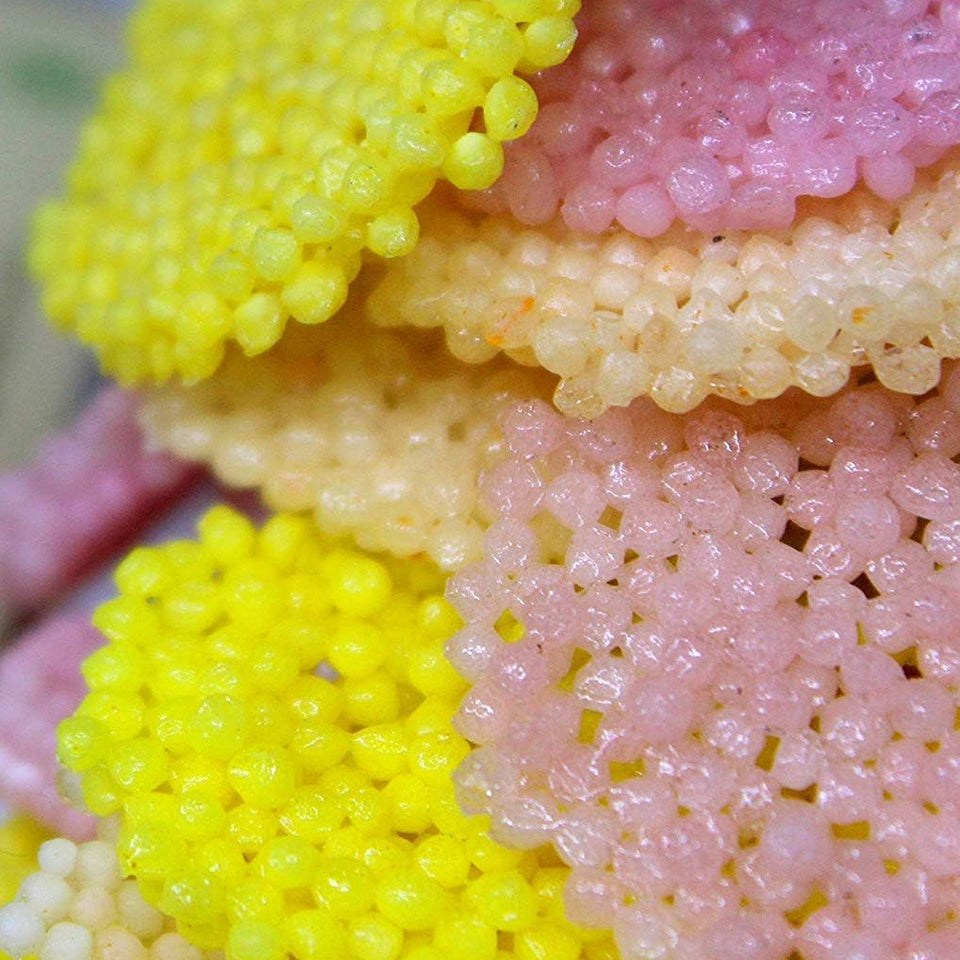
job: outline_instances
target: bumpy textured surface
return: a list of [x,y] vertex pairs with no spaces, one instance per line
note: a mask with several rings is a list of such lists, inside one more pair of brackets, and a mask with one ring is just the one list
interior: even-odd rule
[[960,356],[960,315],[957,311],[960,253],[956,211],[960,202],[960,174],[955,157],[923,177],[909,197],[894,207],[859,190],[840,200],[811,202],[790,232],[705,234],[677,229],[652,242],[619,231],[601,238],[570,234],[561,223],[525,230],[505,216],[474,221],[438,207],[429,214],[420,246],[411,257],[391,265],[369,301],[369,315],[376,323],[445,327],[450,348],[461,359],[480,363],[501,350],[523,363],[542,366],[562,377],[555,404],[566,414],[590,417],[646,394],[674,413],[691,410],[710,393],[745,402],[777,396],[793,384],[819,396],[833,394],[846,383],[851,366],[871,364],[881,382],[897,391],[921,395],[937,383],[941,358]]
[[201,960],[206,955],[174,931],[172,921],[143,900],[134,880],[124,880],[113,844],[103,841],[92,841],[78,845],[65,838],[55,838],[45,842],[30,859],[35,866],[21,882],[14,901],[0,908],[0,950],[19,960],[33,955],[39,960],[189,960]]
[[783,228],[793,220],[797,196],[839,197],[861,180],[878,196],[895,201],[911,190],[917,166],[929,165],[960,141],[960,3],[923,0],[877,4],[858,0],[800,3],[795,0],[744,0],[707,4],[699,0],[591,0],[578,18],[579,37],[574,55],[561,67],[534,80],[542,112],[527,137],[507,147],[504,175],[490,190],[466,199],[488,212],[510,212],[525,224],[541,224],[558,214],[576,232],[599,233],[614,224],[643,237],[658,237],[677,219],[703,231]]
[[77,838],[93,836],[93,819],[61,800],[57,787],[59,769],[56,759],[56,726],[77,708],[84,695],[79,664],[103,641],[85,614],[50,616],[23,633],[12,648],[3,650],[0,660],[0,800],[26,811],[58,832]]
[[81,776],[86,805],[102,816],[123,810],[118,845],[120,869],[137,877],[148,900],[175,917],[184,936],[204,948],[225,948],[231,960],[278,960],[288,953],[301,960],[390,960],[402,956],[424,960],[494,960],[500,950],[520,960],[612,960],[609,935],[580,932],[562,917],[563,870],[555,858],[509,851],[488,840],[484,818],[466,818],[455,805],[451,773],[470,748],[450,723],[465,684],[443,657],[443,645],[460,620],[437,592],[443,578],[423,561],[381,562],[357,552],[323,547],[308,521],[289,515],[274,517],[259,531],[227,508],[215,508],[200,522],[200,539],[134,551],[117,570],[121,596],[98,610],[95,621],[111,642],[87,660],[83,670],[91,692],[74,716],[60,727],[60,758]]
[[45,442],[33,464],[0,474],[0,601],[5,605],[34,608],[54,598],[102,552],[117,545],[151,513],[180,493],[195,475],[194,469],[166,454],[146,450],[136,419],[136,398],[112,387],[102,391],[72,427]]
[[[228,339],[253,355],[279,340],[289,318],[311,325],[326,320],[342,305],[365,249],[386,257],[400,256],[416,246],[419,224],[411,208],[428,194],[439,176],[461,187],[488,187],[502,171],[502,142],[522,135],[534,119],[538,103],[531,87],[517,75],[561,62],[573,46],[578,0],[219,0],[147,0],[133,16],[130,66],[108,85],[102,108],[87,127],[65,198],[39,212],[32,249],[32,263],[43,284],[47,314],[97,351],[105,369],[124,382],[202,379],[218,366]],[[477,109],[482,110],[482,131],[471,129]]]
[[495,461],[503,448],[496,417],[505,404],[520,398],[549,397],[552,378],[537,370],[525,370],[503,363],[471,368],[452,358],[432,336],[382,332],[336,318],[319,330],[292,331],[272,352],[251,360],[232,354],[213,377],[190,388],[172,384],[146,393],[140,418],[150,440],[187,459],[206,463],[229,485],[260,488],[269,507],[275,510],[311,510],[321,531],[352,536],[361,547],[406,556],[424,552],[443,569],[452,570],[479,558],[481,528],[476,489],[478,475]]
[[492,815],[494,838],[522,849],[550,842],[573,871],[566,887],[567,912],[574,922],[614,928],[623,960],[785,960],[796,949],[806,960],[955,958],[960,931],[955,912],[960,870],[960,469],[960,371],[953,371],[940,392],[918,404],[871,383],[831,401],[769,401],[745,412],[746,423],[720,408],[674,419],[644,401],[591,422],[564,420],[540,402],[521,405],[503,420],[513,457],[481,481],[498,519],[485,536],[485,559],[454,577],[447,594],[468,623],[447,646],[452,661],[473,684],[457,717],[457,729],[480,746],[457,772],[458,794],[467,812]]

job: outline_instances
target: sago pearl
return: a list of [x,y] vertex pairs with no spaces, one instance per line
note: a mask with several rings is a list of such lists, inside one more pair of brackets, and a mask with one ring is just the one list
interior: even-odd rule
[[216,370],[229,340],[249,354],[261,353],[280,338],[289,319],[306,324],[322,323],[342,306],[365,251],[389,259],[409,252],[417,243],[419,225],[413,207],[443,178],[460,187],[488,187],[503,170],[502,142],[523,135],[537,114],[534,90],[519,75],[559,63],[572,49],[579,0],[169,0],[145,0],[132,16],[130,65],[108,82],[100,110],[86,127],[64,197],[38,212],[30,254],[48,316],[97,352],[104,369],[122,382],[199,380]]
[[123,541],[140,522],[184,490],[196,471],[167,454],[148,450],[136,421],[137,398],[110,386],[97,395],[72,426],[45,441],[32,464],[0,473],[0,606],[32,609],[50,600],[80,575],[94,558]]
[[504,362],[469,368],[448,355],[435,335],[411,331],[388,332],[369,327],[348,308],[347,313],[314,330],[291,330],[276,348],[258,358],[244,358],[233,352],[213,377],[191,387],[172,384],[146,392],[140,417],[150,441],[184,458],[209,464],[220,479],[231,486],[259,488],[269,508],[280,511],[312,510],[318,527],[327,534],[352,536],[361,547],[406,556],[425,553],[443,569],[452,570],[479,558],[481,527],[476,491],[477,477],[503,450],[496,417],[505,404],[520,398],[549,396],[553,378],[539,370],[520,370]]
[[56,761],[58,724],[75,711],[85,693],[79,671],[80,663],[102,643],[102,636],[89,624],[89,616],[84,613],[51,614],[25,630],[0,657],[0,799],[30,813],[39,821],[74,838],[85,838],[93,835],[93,818],[66,804],[60,797],[57,786],[60,769]]
[[37,960],[202,960],[209,955],[188,943],[174,928],[172,921],[143,899],[134,880],[124,878],[112,843],[100,840],[77,844],[60,836],[43,843],[35,857],[38,868],[23,879],[15,900],[0,908],[0,951],[16,960],[34,956]]
[[562,378],[553,400],[564,414],[591,417],[644,395],[671,412],[687,412],[712,393],[740,402],[776,397],[793,384],[819,397],[835,393],[847,382],[851,367],[870,365],[883,384],[899,392],[922,394],[937,384],[941,357],[960,357],[960,224],[960,173],[955,155],[920,180],[911,195],[893,206],[859,189],[841,200],[810,202],[790,231],[701,233],[678,228],[651,242],[619,230],[602,237],[572,234],[562,223],[524,229],[509,217],[495,216],[476,220],[439,205],[424,213],[424,237],[413,255],[390,265],[368,300],[368,316],[379,325],[443,326],[451,351],[462,360],[481,363],[502,351],[523,364],[542,366]]
[[623,960],[956,960],[960,935],[956,913],[960,874],[960,483],[960,370],[954,370],[939,391],[919,403],[868,383],[829,401],[769,401],[748,411],[753,427],[718,405],[685,418],[671,417],[644,400],[593,421],[565,420],[537,400],[519,405],[502,420],[512,457],[482,479],[483,496],[498,518],[485,535],[485,559],[453,577],[447,595],[467,623],[446,648],[453,663],[472,684],[455,723],[478,746],[455,775],[463,809],[492,816],[492,837],[519,850],[550,843],[572,871],[564,892],[568,917],[583,926],[612,927]]
[[464,816],[455,800],[451,773],[470,750],[451,722],[465,684],[443,656],[443,645],[461,622],[439,592],[444,578],[426,562],[385,560],[323,543],[306,518],[276,515],[259,530],[229,508],[216,507],[199,522],[199,539],[135,550],[117,569],[120,596],[99,609],[93,620],[110,641],[83,665],[90,694],[59,732],[61,761],[81,775],[85,803],[98,816],[122,815],[117,849],[121,874],[135,876],[146,899],[174,918],[183,937],[205,949],[225,949],[229,960],[405,960],[617,960],[609,934],[581,931],[563,918],[562,887],[567,871],[549,850],[530,854],[505,849],[488,838],[486,818]]
[[575,232],[600,233],[615,225],[642,237],[659,237],[677,220],[702,231],[784,228],[792,221],[798,196],[839,198],[860,181],[878,196],[893,201],[910,192],[917,169],[937,160],[960,140],[960,5],[952,0],[900,0],[896,2],[765,0],[707,3],[698,0],[590,0],[576,19],[580,35],[573,56],[562,66],[533,79],[542,110],[529,135],[507,147],[504,174],[491,189],[464,197],[471,206],[491,212],[509,212],[524,224],[541,224],[558,215]]

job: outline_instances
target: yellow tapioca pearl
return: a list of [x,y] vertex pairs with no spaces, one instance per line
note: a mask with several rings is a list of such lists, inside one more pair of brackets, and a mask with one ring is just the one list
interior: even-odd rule
[[126,873],[145,878],[163,879],[176,873],[181,869],[186,857],[186,845],[180,836],[170,829],[170,822],[143,820],[133,824],[126,822],[121,830],[117,846],[118,857],[122,868]]
[[57,729],[58,757],[61,763],[70,770],[77,772],[83,772],[90,769],[101,761],[106,754],[111,742],[106,730],[95,718],[76,715],[68,718],[61,722]]
[[342,684],[345,697],[344,715],[349,721],[359,726],[367,726],[379,723],[391,722],[398,717],[400,710],[400,701],[398,688],[395,680],[383,671],[378,671],[366,677],[348,679]]
[[304,838],[292,836],[274,838],[264,846],[254,862],[254,868],[270,883],[282,890],[309,887],[320,862],[320,854],[312,844]]
[[343,707],[343,695],[339,687],[324,678],[313,675],[306,675],[298,678],[287,690],[284,695],[284,701],[296,718],[313,723],[331,723],[337,719]]
[[446,960],[494,960],[497,953],[497,931],[472,913],[459,911],[441,918],[433,933],[433,943],[440,951]]
[[425,930],[434,927],[443,915],[453,905],[450,896],[444,889],[415,866],[384,874],[380,879],[376,893],[376,903],[380,912],[389,920],[405,930]]
[[342,801],[320,788],[312,786],[298,788],[289,802],[281,811],[279,821],[286,833],[302,837],[312,843],[319,845],[324,844],[341,826],[346,816]]
[[179,920],[192,924],[203,925],[210,923],[222,916],[226,901],[226,888],[220,879],[208,873],[195,870],[186,870],[166,880],[158,905],[160,909]]
[[274,293],[258,292],[239,304],[234,313],[233,325],[237,341],[247,356],[253,356],[263,352],[275,344],[283,334],[287,320],[286,312],[278,297]]
[[423,872],[441,886],[447,888],[455,888],[464,885],[469,877],[470,861],[462,841],[454,837],[442,834],[437,834],[426,838],[417,845],[415,857],[418,865]]
[[259,809],[247,804],[239,804],[228,811],[228,833],[239,845],[244,855],[253,856],[278,832],[280,824],[278,817],[271,810]]
[[140,696],[128,693],[115,693],[111,691],[98,691],[90,694],[83,700],[78,710],[78,715],[91,718],[98,721],[112,739],[117,742],[137,736],[143,728],[145,713],[145,704]]
[[488,873],[474,880],[466,891],[465,902],[486,923],[499,930],[515,932],[531,927],[537,919],[538,907],[537,893],[517,870],[500,873]]
[[114,780],[128,793],[142,793],[150,791],[158,786],[166,779],[168,771],[167,756],[161,745],[151,739],[140,737],[115,745],[109,759],[108,768]]
[[498,141],[507,141],[517,139],[527,132],[535,119],[537,111],[536,95],[529,83],[518,77],[509,76],[497,81],[488,91],[484,104],[484,125],[489,136]]
[[227,826],[227,816],[223,804],[215,797],[202,792],[192,791],[180,798],[178,810],[178,820],[181,833],[188,841],[202,841],[211,839],[225,833]]
[[322,572],[326,579],[328,593],[333,606],[347,615],[362,618],[373,616],[384,608],[390,599],[393,587],[389,573],[384,565],[371,557],[345,550],[328,552],[322,563]]
[[241,920],[231,926],[226,946],[226,955],[229,960],[282,960],[286,953],[284,939],[280,929],[257,920]]
[[325,859],[315,875],[311,889],[312,894],[317,904],[328,909],[338,917],[349,919],[361,916],[369,911],[374,903],[376,889],[374,879],[364,865],[351,858],[345,857],[330,857]]
[[252,524],[248,519],[235,511],[223,506],[215,506],[202,517],[198,524],[198,531],[201,543],[219,564],[232,564],[247,558],[253,551],[256,539],[256,533]]
[[428,786],[419,778],[407,773],[399,773],[391,778],[383,790],[383,796],[389,805],[391,818],[394,829],[405,834],[421,834],[431,826],[430,803],[430,792]]
[[352,738],[351,755],[358,768],[375,780],[389,780],[401,772],[406,766],[408,742],[402,724],[390,723],[365,727],[354,734]]
[[227,779],[225,763],[208,757],[192,754],[175,759],[170,766],[170,785],[174,791],[184,796],[194,793],[203,794],[215,799],[226,808],[236,798],[236,794]]
[[290,799],[296,786],[296,769],[287,752],[280,747],[251,747],[235,755],[229,763],[227,771],[228,780],[244,801],[252,806],[267,809],[280,807]]
[[340,264],[320,261],[303,264],[287,278],[281,294],[281,303],[298,322],[309,325],[321,323],[333,316],[346,301],[349,282],[345,271]]
[[339,726],[333,723],[316,722],[297,728],[288,747],[306,772],[318,773],[328,769],[339,763],[351,748],[351,736]]
[[200,755],[222,760],[229,760],[237,753],[246,738],[249,722],[246,708],[239,699],[225,694],[214,694],[203,699],[187,723],[186,734],[188,745]]
[[283,924],[284,938],[287,950],[298,960],[341,960],[347,955],[348,945],[347,934],[343,927],[329,911],[321,909],[311,909],[296,912],[287,918]]
[[358,678],[369,676],[379,668],[386,658],[388,651],[383,632],[374,625],[358,620],[345,620],[338,624],[329,640],[327,651],[327,658],[337,673],[345,677]]
[[559,926],[546,923],[541,923],[516,935],[514,943],[517,960],[576,960],[580,953],[580,944],[574,936]]
[[277,925],[282,921],[285,910],[285,903],[283,894],[278,888],[259,876],[249,876],[228,891],[226,907],[227,915],[232,924],[244,920],[256,920],[265,924]]
[[350,922],[348,933],[348,940],[350,949],[357,960],[397,960],[402,949],[404,936],[402,929],[379,914],[370,914]]
[[114,580],[121,593],[129,596],[156,597],[162,595],[170,581],[170,572],[162,552],[148,548],[140,547],[133,550],[119,563],[114,574]]
[[445,177],[455,186],[464,190],[481,190],[492,186],[502,174],[504,166],[504,157],[503,148],[497,140],[477,131],[471,131],[462,135],[453,145],[444,163],[443,170]]

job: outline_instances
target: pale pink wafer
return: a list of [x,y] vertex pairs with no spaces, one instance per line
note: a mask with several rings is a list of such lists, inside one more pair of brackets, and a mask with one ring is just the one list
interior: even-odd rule
[[135,418],[136,397],[111,387],[103,390],[70,428],[47,441],[32,464],[0,474],[0,600],[6,605],[31,608],[46,602],[86,571],[93,561],[129,538],[154,511],[182,491],[196,474],[195,469],[166,454],[147,450]]

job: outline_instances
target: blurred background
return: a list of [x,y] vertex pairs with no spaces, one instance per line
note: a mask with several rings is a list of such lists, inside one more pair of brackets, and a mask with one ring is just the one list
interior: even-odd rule
[[99,86],[104,75],[122,61],[122,39],[127,0],[0,0],[0,470],[30,458],[45,432],[70,420],[96,384],[96,366],[80,347],[51,330],[41,316],[36,291],[25,270],[25,249],[30,213],[43,198],[59,193],[65,168],[73,153],[81,122],[97,102]]

